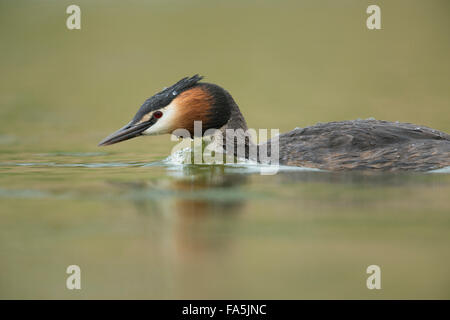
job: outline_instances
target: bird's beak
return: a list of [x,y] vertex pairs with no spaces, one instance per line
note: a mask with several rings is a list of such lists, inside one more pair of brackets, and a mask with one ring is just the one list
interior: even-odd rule
[[133,124],[131,122],[115,132],[108,136],[99,143],[98,146],[104,146],[113,144],[133,138],[142,135],[143,132],[155,123],[153,118],[149,121]]

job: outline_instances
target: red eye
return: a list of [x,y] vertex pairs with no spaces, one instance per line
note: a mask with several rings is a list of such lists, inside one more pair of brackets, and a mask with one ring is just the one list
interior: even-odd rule
[[161,118],[163,115],[164,114],[160,111],[156,111],[153,113],[153,117],[157,119]]

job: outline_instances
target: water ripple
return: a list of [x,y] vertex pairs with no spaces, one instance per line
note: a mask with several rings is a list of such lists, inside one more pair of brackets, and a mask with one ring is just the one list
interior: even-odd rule
[[148,163],[135,162],[127,163],[123,162],[101,163],[64,163],[46,162],[26,163],[22,163],[6,162],[4,163],[0,163],[1,166],[12,166],[35,167],[77,167],[94,168],[117,167],[137,167],[146,165]]

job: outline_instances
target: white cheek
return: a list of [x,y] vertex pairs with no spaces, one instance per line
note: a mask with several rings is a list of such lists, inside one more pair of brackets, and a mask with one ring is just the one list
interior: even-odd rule
[[176,106],[173,102],[170,104],[164,108],[163,108],[159,110],[163,112],[163,116],[159,119],[158,119],[156,123],[143,132],[144,135],[154,135],[170,133],[170,130],[175,126],[173,126],[176,113]]

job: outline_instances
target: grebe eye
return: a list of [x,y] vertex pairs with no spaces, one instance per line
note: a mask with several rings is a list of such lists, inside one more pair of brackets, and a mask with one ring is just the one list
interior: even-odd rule
[[156,111],[153,113],[153,117],[157,119],[161,118],[163,115],[164,114],[160,111]]

